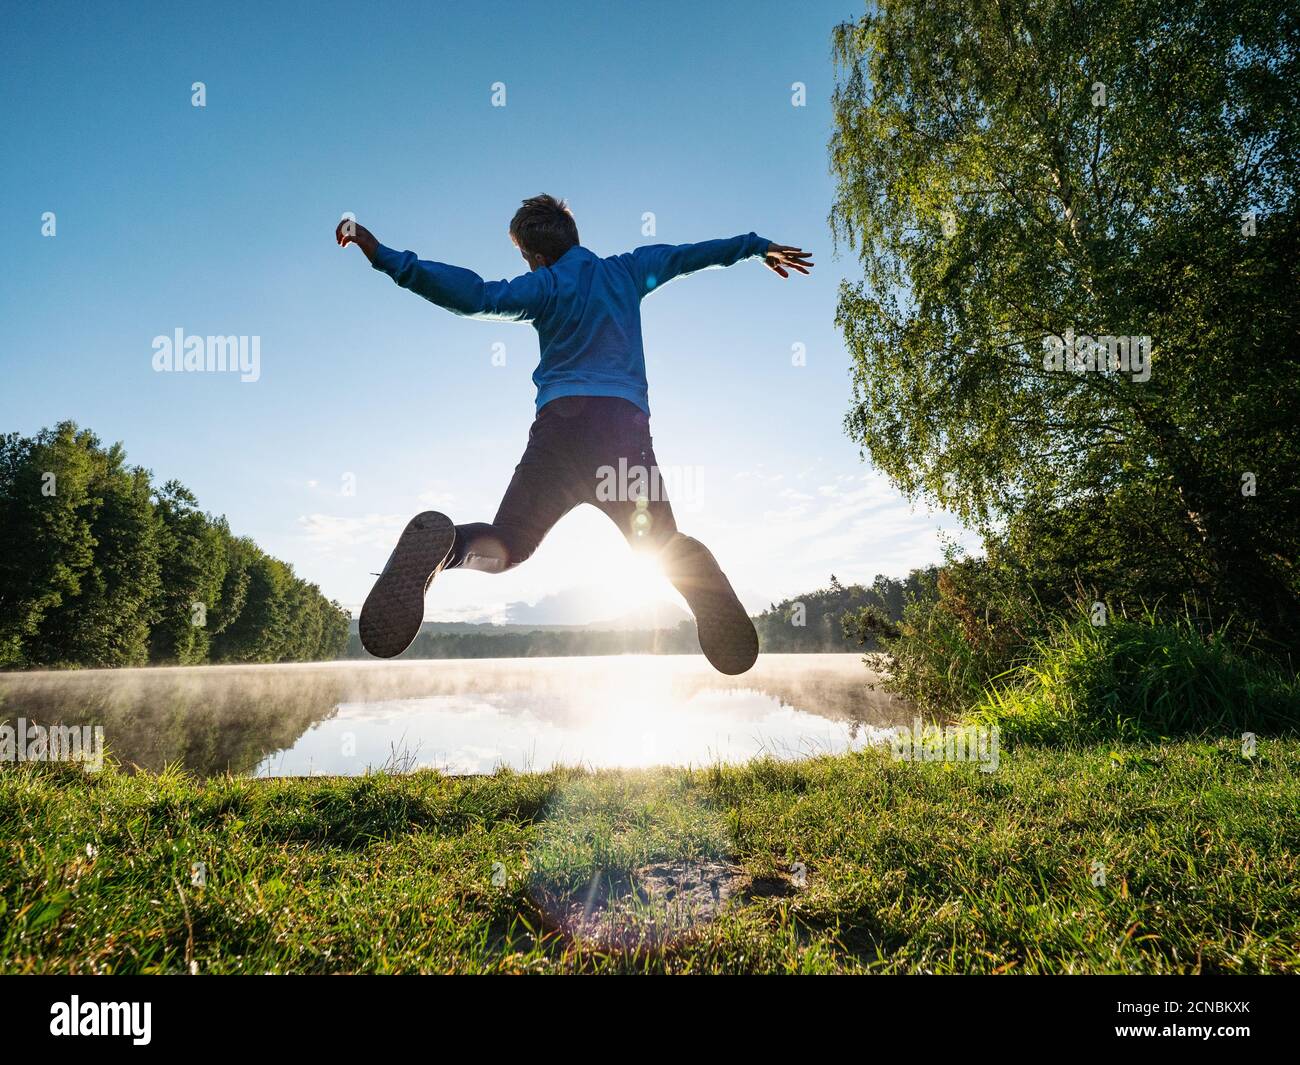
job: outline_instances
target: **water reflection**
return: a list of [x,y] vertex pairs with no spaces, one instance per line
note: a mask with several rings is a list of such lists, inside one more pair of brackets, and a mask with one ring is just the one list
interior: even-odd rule
[[698,656],[649,656],[587,658],[413,661],[0,674],[0,721],[21,717],[43,724],[103,724],[108,749],[122,764],[156,770],[175,762],[198,774],[303,775],[313,773],[354,774],[387,765],[403,768],[431,766],[453,772],[488,772],[500,765],[541,769],[556,763],[619,766],[737,761],[765,752],[784,757],[850,749],[881,740],[886,729],[909,720],[912,712],[900,698],[870,687],[873,676],[855,655],[763,655],[753,671],[737,679],[718,675]]

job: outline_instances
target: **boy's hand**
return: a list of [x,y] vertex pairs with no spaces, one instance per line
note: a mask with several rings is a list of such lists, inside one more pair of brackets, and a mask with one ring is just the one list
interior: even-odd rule
[[349,218],[343,218],[336,228],[336,240],[340,247],[345,247],[350,244],[356,244],[372,262],[379,243],[372,233],[353,219]]
[[765,265],[783,278],[788,278],[787,269],[794,270],[806,276],[815,264],[807,259],[810,254],[796,247],[770,243],[764,257]]

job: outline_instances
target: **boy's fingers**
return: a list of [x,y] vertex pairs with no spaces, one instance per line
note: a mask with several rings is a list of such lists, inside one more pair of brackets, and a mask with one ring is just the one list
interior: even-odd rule
[[765,259],[765,264],[782,278],[788,278],[790,274],[782,267],[787,267],[804,275],[808,274],[810,269],[815,265],[810,259],[811,252],[795,246],[779,245],[773,244],[770,249]]
[[779,257],[783,261],[791,264],[807,261],[811,253],[795,248],[784,249]]

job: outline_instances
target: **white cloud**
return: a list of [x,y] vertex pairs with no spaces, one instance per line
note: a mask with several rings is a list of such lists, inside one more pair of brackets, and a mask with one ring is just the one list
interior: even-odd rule
[[901,577],[912,568],[941,561],[940,531],[957,532],[959,541],[977,547],[979,538],[961,529],[950,516],[911,506],[879,471],[869,469],[836,476],[832,482],[821,480],[812,496],[803,482],[812,471],[791,479],[795,484],[780,494],[789,505],[764,511],[756,520],[736,520],[745,513],[728,500],[711,501],[710,514],[727,514],[726,520],[698,534],[710,544],[749,606],[751,598],[765,602],[824,586],[833,572],[843,581],[870,581],[878,573]]
[[305,540],[314,546],[331,552],[363,547],[391,549],[408,518],[402,515],[370,513],[357,517],[347,517],[318,513],[299,516],[298,525]]
[[444,490],[437,486],[432,486],[415,496],[418,502],[427,507],[435,509],[447,509],[452,507],[458,499],[453,493]]

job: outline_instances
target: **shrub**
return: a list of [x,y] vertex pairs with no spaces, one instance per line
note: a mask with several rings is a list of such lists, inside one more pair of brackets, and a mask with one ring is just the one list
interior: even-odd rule
[[1149,613],[1140,619],[1116,618],[1104,626],[1092,626],[1086,617],[1058,622],[1048,638],[1037,643],[1033,657],[1010,672],[1002,685],[990,685],[968,716],[978,723],[998,725],[1005,736],[1043,742],[1137,739],[1194,734],[1237,735],[1247,731],[1272,734],[1300,731],[1300,685],[1295,678],[1254,657],[1219,632],[1203,636],[1190,620],[1162,621]]

